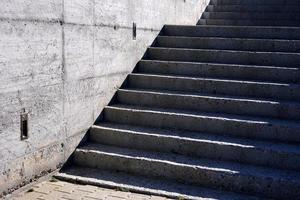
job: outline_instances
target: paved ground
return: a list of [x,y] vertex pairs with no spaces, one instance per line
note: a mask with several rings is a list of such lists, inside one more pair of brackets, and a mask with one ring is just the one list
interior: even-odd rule
[[53,180],[43,182],[38,184],[34,186],[30,189],[28,191],[17,194],[13,199],[14,200],[73,200],[168,200],[167,198],[148,195],[144,195],[128,192],[120,191],[92,186],[86,185],[78,185],[52,179]]

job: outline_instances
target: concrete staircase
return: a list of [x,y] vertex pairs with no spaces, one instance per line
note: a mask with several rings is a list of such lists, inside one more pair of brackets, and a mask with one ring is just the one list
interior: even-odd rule
[[165,26],[153,45],[148,49],[146,55],[138,64],[133,73],[129,75],[122,88],[118,90],[112,102],[104,110],[99,120],[91,127],[87,140],[75,150],[72,160],[57,176],[58,178],[83,184],[89,184],[122,189],[177,198],[182,197],[186,199],[291,199],[295,200],[300,199],[300,67],[300,1],[294,0],[212,0],[197,26]]

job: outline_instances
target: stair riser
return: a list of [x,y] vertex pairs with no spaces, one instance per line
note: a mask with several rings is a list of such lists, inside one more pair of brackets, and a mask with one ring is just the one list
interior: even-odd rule
[[138,111],[127,109],[113,109],[108,107],[104,109],[104,120],[108,122],[150,127],[157,128],[174,129],[204,132],[216,134],[229,134],[235,136],[257,139],[264,139],[291,142],[300,142],[300,129],[296,127],[292,127],[284,124],[279,125],[279,124],[245,121],[230,120],[225,118],[211,118],[199,116],[156,112]]
[[[231,191],[242,192],[250,194],[254,193],[279,199],[286,198],[297,198],[297,193],[300,195],[300,186],[292,183],[294,182],[286,182],[266,179],[259,177],[253,177],[236,173],[228,173],[215,170],[215,171],[202,168],[198,168],[182,165],[164,162],[156,160],[148,160],[129,157],[124,157],[113,154],[107,154],[77,150],[74,155],[74,162],[80,166],[84,166],[106,170],[116,170],[137,175],[146,175],[150,177],[172,179],[181,182],[214,188],[223,189]],[[293,194],[288,191],[298,191]]]
[[300,59],[300,54],[292,53],[266,52],[257,52],[237,51],[215,50],[205,50],[187,49],[159,48],[153,47],[147,49],[147,58],[152,60],[173,61],[199,62],[207,62],[214,63],[231,64],[254,65],[285,67],[299,67]]
[[203,158],[215,159],[257,165],[266,166],[284,169],[299,170],[300,168],[300,156],[296,154],[289,154],[282,152],[276,152],[258,148],[248,148],[222,143],[214,143],[206,141],[198,141],[164,135],[159,135],[135,133],[124,131],[99,128],[92,128],[90,131],[90,140],[94,142],[121,147],[138,149],[155,151],[172,153]]
[[162,35],[171,36],[176,36],[199,37],[221,37],[244,38],[267,39],[287,39],[291,40],[296,39],[300,39],[300,28],[292,28],[284,27],[286,28],[278,27],[245,27],[228,27],[206,26],[181,26],[167,25],[169,26],[164,26],[163,30]]
[[300,2],[296,0],[275,0],[277,1],[271,0],[262,0],[264,1],[258,0],[211,0],[210,3],[210,5],[248,5],[253,6],[253,5],[257,6],[262,5],[266,6],[267,5],[272,6],[277,5],[282,6],[291,5],[289,6],[296,5],[300,5]]
[[136,75],[131,74],[128,78],[128,84],[130,88],[151,89],[165,90],[187,92],[195,92],[211,94],[218,94],[238,96],[252,97],[267,98],[271,98],[277,100],[300,100],[300,89],[295,87],[293,88],[286,85],[274,85],[251,83],[232,82],[224,81],[205,80],[197,79],[191,79],[171,77],[148,76]]
[[276,13],[278,12],[271,13],[251,12],[246,13],[244,12],[204,12],[201,17],[201,19],[221,19],[240,20],[287,20],[300,20],[300,15],[296,13]]
[[280,20],[275,21],[269,20],[239,20],[213,19],[200,19],[197,24],[200,25],[210,25],[237,26],[280,26],[287,27],[285,26],[292,27],[298,27],[300,26],[300,22],[298,21]]
[[138,65],[138,72],[143,73],[157,74],[166,75],[176,75],[197,77],[216,78],[220,78],[242,80],[254,80],[280,82],[290,82],[288,83],[297,82],[300,80],[300,70],[296,69],[259,67],[252,66],[248,66],[213,64],[182,63],[168,62],[142,61],[140,61]]
[[142,106],[171,109],[190,110],[194,111],[197,110],[204,112],[222,113],[242,115],[258,116],[267,117],[287,119],[300,119],[300,104],[290,104],[286,103],[278,104],[273,104],[265,102],[255,102],[239,100],[221,99],[201,97],[162,94],[146,93],[139,92],[117,91],[117,99],[119,103],[129,105]]
[[300,52],[300,41],[291,41],[283,40],[279,41],[273,40],[249,40],[222,38],[197,38],[167,37],[158,37],[156,40],[156,47],[173,48],[178,48],[201,49],[211,49],[226,50],[249,51],[255,51],[276,52]]

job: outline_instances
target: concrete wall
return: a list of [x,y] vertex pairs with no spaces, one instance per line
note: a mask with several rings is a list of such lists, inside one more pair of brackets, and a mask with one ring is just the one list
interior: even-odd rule
[[[0,0],[0,7],[0,152],[0,195],[12,190],[61,166],[68,157],[104,107],[143,54],[164,24],[195,24],[208,3],[208,0]],[[29,139],[20,141],[20,114],[23,107],[29,114]],[[132,22],[137,23],[137,40],[132,40]]]

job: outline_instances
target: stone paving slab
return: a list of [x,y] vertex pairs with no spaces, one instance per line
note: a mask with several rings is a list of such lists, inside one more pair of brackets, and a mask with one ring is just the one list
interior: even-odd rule
[[33,186],[29,190],[20,193],[11,198],[13,200],[169,200],[168,198],[150,195],[146,195],[129,192],[103,188],[94,186],[74,184],[57,180],[52,178],[51,180],[43,182]]

